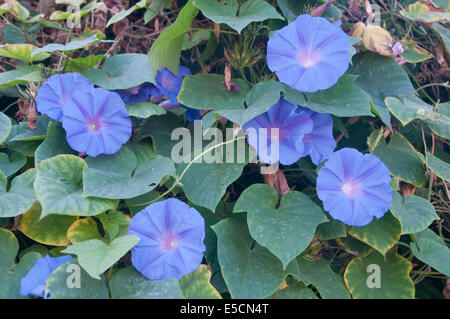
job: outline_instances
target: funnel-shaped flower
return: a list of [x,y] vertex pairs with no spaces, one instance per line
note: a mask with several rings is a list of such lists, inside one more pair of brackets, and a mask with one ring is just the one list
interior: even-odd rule
[[317,165],[321,163],[323,160],[328,159],[336,147],[336,142],[333,136],[333,120],[331,115],[318,113],[302,107],[298,107],[297,112],[305,111],[309,114],[313,122],[313,128],[311,132],[304,135],[303,142],[305,146],[305,155],[309,155],[313,163]]
[[101,88],[96,88],[90,90],[74,92],[71,99],[67,103],[64,109],[62,121],[64,129],[66,130],[67,140],[70,146],[75,150],[94,157],[100,154],[112,154],[117,152],[123,144],[127,142],[131,135],[132,125],[123,101],[117,93],[111,92]]
[[47,254],[44,258],[39,258],[24,277],[22,278],[20,288],[20,294],[23,296],[32,295],[44,298],[45,297],[45,292],[46,282],[52,272],[62,265],[72,260],[74,258],[71,256],[51,257]]
[[50,77],[39,89],[36,98],[36,107],[39,112],[47,115],[51,118],[60,121],[63,113],[63,108],[70,99],[74,92],[78,90],[88,90],[94,87],[93,85],[88,79],[77,73],[67,73],[63,74],[56,74]]
[[132,263],[136,269],[146,277],[152,280],[157,280],[167,278],[175,278],[179,279],[184,275],[194,271],[198,268],[202,260],[204,252],[206,248],[203,242],[205,236],[204,219],[197,211],[178,199],[171,198],[160,202],[153,203],[138,213],[131,219],[128,234],[132,234],[137,235],[140,239],[139,243],[132,248]]
[[307,14],[303,14],[287,26],[277,31],[269,40],[267,48],[267,59],[269,68],[276,73],[280,81],[300,91],[307,92],[312,92],[329,88],[335,84],[340,76],[345,73],[349,65],[350,59],[349,55],[350,43],[348,36],[343,32],[338,23],[334,24],[321,17],[312,17]]
[[390,185],[391,178],[388,168],[383,164],[379,158],[371,154],[363,154],[356,150],[351,148],[344,148],[332,154],[323,167],[319,170],[316,187],[318,196],[323,202],[324,208],[334,218],[352,226],[363,226],[368,224],[372,221],[373,217],[381,218],[388,210],[390,206],[392,198],[392,189]]
[[[248,133],[248,142],[256,151],[260,159],[267,164],[274,164],[279,160],[281,164],[288,165],[295,163],[301,157],[305,155],[305,146],[303,142],[304,135],[311,132],[313,128],[313,122],[307,112],[303,111],[296,112],[297,106],[290,103],[281,98],[280,101],[274,105],[266,112],[247,122],[243,127]],[[275,132],[271,129],[278,129],[278,134]],[[272,153],[278,150],[278,154]]]
[[142,102],[144,102],[148,100],[150,96],[155,97],[160,95],[159,89],[154,85],[150,83],[145,83],[128,89],[118,90],[113,91],[118,93],[122,99],[126,104],[136,104]]
[[179,103],[177,97],[181,89],[182,82],[185,76],[191,74],[190,70],[184,66],[180,66],[177,75],[175,75],[170,71],[164,67],[161,71],[159,71],[156,77],[156,85],[157,87],[163,95],[167,96],[172,103],[175,104]]

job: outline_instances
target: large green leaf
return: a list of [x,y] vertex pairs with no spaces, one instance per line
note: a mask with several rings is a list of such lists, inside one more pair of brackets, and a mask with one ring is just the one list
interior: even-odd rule
[[430,10],[430,7],[425,3],[418,1],[412,4],[409,4],[406,10],[400,10],[400,14],[405,17],[411,20],[415,21],[419,20],[427,23],[431,23],[440,21],[445,22],[450,22],[450,12],[442,10],[443,11],[437,10]]
[[253,238],[261,245],[267,248],[282,261],[284,268],[297,256],[308,247],[314,236],[317,226],[327,219],[321,208],[314,203],[307,195],[296,191],[292,191],[283,196],[279,204],[279,196],[276,190],[272,187],[266,184],[253,184],[242,193],[234,208],[233,212],[247,212],[247,220],[250,233]]
[[450,138],[450,103],[443,103],[439,104],[434,108],[417,97],[413,95],[409,95],[401,98],[386,97],[385,104],[393,115],[405,126],[413,120],[419,119],[426,123],[431,128],[435,134],[446,138]]
[[42,217],[52,214],[70,215],[79,216],[92,216],[100,214],[108,210],[116,209],[117,201],[113,200],[90,197],[84,197],[82,194],[82,172],[87,166],[84,160],[76,156],[70,155],[59,155],[43,161],[42,161],[39,166],[34,186],[35,193],[42,206]]
[[8,269],[3,269],[3,272],[0,268],[0,299],[14,299],[25,298],[20,293],[20,286],[21,280],[28,272],[38,259],[42,257],[39,253],[35,252],[29,252],[22,256],[19,263],[13,265]]
[[370,110],[369,96],[364,91],[354,84],[356,77],[352,75],[345,75],[340,77],[337,83],[329,89],[319,91],[312,93],[302,93],[284,84],[285,99],[294,104],[306,107],[318,113],[329,113],[341,117],[364,116],[364,115],[373,116]]
[[[410,262],[393,251],[387,254],[386,259],[379,252],[374,251],[365,257],[359,257],[354,259],[348,264],[344,275],[344,279],[347,286],[353,297],[357,299],[395,299],[406,298],[410,299],[414,298],[415,290],[414,284],[409,275],[412,266]],[[379,276],[379,287],[377,287],[377,276]]]
[[[239,79],[234,80],[235,84],[240,87],[240,90],[234,90],[229,93],[228,89],[221,83],[225,80],[223,76],[216,74],[208,74],[203,73],[199,74],[186,76],[183,81],[181,90],[178,96],[178,101],[184,105],[196,109],[202,109],[206,110],[210,109],[215,111],[220,110],[244,110],[244,106],[243,103],[249,90],[248,85],[243,81]],[[202,91],[202,95],[198,93]]]
[[[107,283],[104,274],[99,277],[100,280],[90,277],[87,272],[82,269],[78,264],[76,259],[57,268],[50,276],[47,281],[46,287],[51,299],[108,299],[109,295]],[[69,286],[68,283],[73,283],[74,286]],[[77,280],[79,284],[79,287],[76,286]]]
[[359,53],[352,58],[353,63],[348,72],[359,76],[354,83],[367,92],[370,96],[375,109],[384,123],[390,127],[390,114],[384,102],[385,97],[393,97],[406,96],[414,93],[415,90],[411,83],[407,74],[397,62],[393,58],[382,56],[371,52]]
[[103,241],[95,239],[76,243],[62,251],[63,252],[69,254],[76,254],[78,257],[78,262],[92,278],[100,279],[100,275],[108,269],[129,251],[140,239],[134,235],[127,235],[116,239],[109,245],[105,244]]
[[23,154],[17,152],[13,152],[10,157],[6,154],[4,153],[0,153],[0,170],[4,173],[6,177],[10,177],[11,176],[21,169],[26,163],[27,159]]
[[242,103],[239,108],[231,109],[217,110],[216,112],[228,119],[242,126],[249,121],[259,115],[265,112],[280,100],[280,94],[283,86],[278,82],[273,80],[270,80],[265,82],[261,82],[255,85],[246,95],[246,108],[244,108]]
[[450,181],[450,166],[449,164],[428,152],[426,152],[426,159],[422,154],[418,153],[419,156],[426,165],[430,168],[432,172],[444,180],[449,181]]
[[143,54],[128,53],[130,54],[121,54],[113,56],[107,59],[104,64],[103,69],[96,69],[92,68],[83,73],[91,82],[109,90],[126,89],[137,86],[145,82],[155,83],[156,70],[148,65],[147,56]]
[[248,24],[252,22],[263,21],[269,19],[279,19],[284,20],[282,16],[277,11],[273,6],[263,0],[246,0],[240,7],[237,0],[226,0],[221,2],[206,0],[194,0],[194,4],[199,8],[206,17],[217,23],[224,23],[240,33]]
[[11,231],[1,228],[0,229],[0,272],[8,270],[14,265],[15,261],[19,248],[19,244],[17,239]]
[[6,88],[11,87],[17,84],[26,84],[29,82],[39,81],[42,79],[41,72],[41,65],[33,65],[31,66],[27,66],[19,68],[15,70],[0,73],[0,90]]
[[178,69],[182,46],[183,46],[184,38],[185,33],[191,30],[191,24],[193,19],[198,13],[198,9],[192,4],[193,0],[190,0],[179,13],[175,22],[171,25],[162,31],[158,38],[152,45],[148,54],[148,63],[157,70],[161,70],[165,67],[175,74],[178,74]]
[[37,117],[37,121],[33,124],[36,126],[36,129],[31,130],[28,125],[26,120],[19,123],[19,125],[21,128],[21,132],[17,135],[8,137],[8,142],[22,142],[31,141],[44,140],[46,135],[50,119],[47,115],[42,115]]
[[221,296],[211,284],[210,282],[211,276],[211,270],[205,265],[200,265],[198,269],[191,273],[185,275],[178,281],[185,297],[189,299],[221,299]]
[[389,169],[393,176],[419,187],[423,185],[425,181],[425,167],[414,148],[406,138],[399,133],[394,133],[388,145],[383,138],[375,148],[372,153],[378,157]]
[[332,270],[329,262],[322,258],[315,261],[309,261],[299,255],[288,267],[287,271],[291,272],[297,279],[305,283],[314,285],[319,292],[322,298],[327,299],[349,299],[350,295],[344,284],[342,276],[339,275]]
[[77,218],[74,216],[50,215],[40,219],[41,211],[41,207],[37,201],[27,213],[23,215],[17,228],[28,237],[40,243],[55,246],[65,246],[69,244],[67,233],[68,229]]
[[[181,177],[180,182],[183,185],[184,191],[189,200],[200,206],[208,208],[214,212],[218,203],[225,193],[228,186],[240,177],[244,167],[247,163],[247,161],[240,162],[235,159],[232,163],[226,163],[227,154],[230,153],[234,145],[230,144],[232,146],[229,149],[224,146],[226,152],[222,153],[222,162],[218,162],[208,163],[203,159],[201,163],[194,162],[194,156],[201,153],[201,151],[194,150],[194,152],[187,155],[190,160],[189,163],[182,163],[177,166],[177,175]],[[210,149],[207,145],[204,149]]]
[[35,152],[35,163],[38,164],[39,162],[61,154],[75,154],[74,150],[68,145],[66,137],[66,133],[62,126],[58,123],[50,122],[49,121],[45,139],[38,147]]
[[0,145],[7,139],[10,133],[12,128],[12,124],[10,118],[7,116],[2,112],[0,112]]
[[129,116],[132,116],[140,118],[147,118],[151,116],[158,115],[162,115],[166,114],[166,110],[160,106],[149,102],[139,102],[141,103],[131,104],[126,104],[126,106]]
[[50,57],[50,54],[43,52],[32,57],[31,58],[31,54],[32,50],[36,48],[34,45],[26,43],[18,43],[14,44],[8,44],[0,45],[0,57],[4,57],[6,58],[22,60],[31,63],[35,61],[42,61]]
[[424,230],[424,231],[414,234],[414,241],[410,245],[412,253],[420,260],[425,263],[428,264],[440,272],[446,275],[446,276],[450,276],[450,250],[447,246],[444,240],[431,230],[429,229]]
[[31,51],[31,58],[35,59],[35,55],[36,56],[45,52],[49,53],[57,51],[71,51],[75,50],[80,49],[90,44],[101,41],[105,36],[104,34],[97,34],[97,33],[86,39],[72,41],[66,44],[52,43],[48,44],[44,47],[35,49]]
[[402,234],[409,234],[419,232],[427,228],[434,220],[439,219],[439,216],[437,215],[433,205],[427,200],[415,195],[408,195],[404,202],[402,197],[398,192],[394,191],[390,208],[391,213],[399,220],[401,224]]
[[216,232],[218,239],[218,258],[221,268],[223,276],[232,298],[264,298],[270,296],[280,287],[286,276],[284,272],[282,263],[267,249],[254,242],[249,233],[245,220],[245,216],[239,215],[235,217],[229,217],[214,225],[212,229]]
[[43,141],[39,140],[17,141],[12,141],[15,137],[21,135],[25,133],[29,130],[27,126],[25,119],[19,124],[13,125],[10,135],[8,137],[6,142],[9,148],[20,153],[29,157],[33,157],[37,148],[41,143]]
[[158,280],[150,280],[141,275],[134,267],[129,266],[116,272],[111,278],[109,285],[112,299],[179,299],[183,298],[183,294],[177,280],[173,278]]
[[36,198],[33,188],[33,183],[36,176],[36,169],[30,169],[14,178],[8,191],[6,191],[7,181],[6,177],[0,170],[0,217],[13,217],[27,212],[31,207]]
[[113,155],[101,155],[94,158],[86,158],[88,166],[83,172],[83,187],[85,196],[93,196],[102,198],[117,199],[127,199],[139,196],[149,192],[156,187],[164,176],[168,175],[175,176],[175,168],[173,163],[169,158],[165,158],[158,155],[149,161],[142,164],[136,168],[137,160],[133,152],[124,146],[120,151]]
[[399,241],[401,233],[401,226],[399,221],[391,215],[388,211],[381,219],[374,218],[372,222],[365,226],[359,227],[353,226],[349,227],[348,233],[354,237],[362,241],[375,249],[384,255]]

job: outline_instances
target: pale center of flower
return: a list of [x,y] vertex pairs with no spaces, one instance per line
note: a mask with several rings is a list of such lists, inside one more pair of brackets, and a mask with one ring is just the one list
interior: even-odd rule
[[97,121],[89,121],[87,125],[89,131],[94,132],[96,132],[100,130],[101,126],[101,124]]
[[347,182],[345,182],[342,186],[342,190],[346,195],[351,197],[356,195],[359,191],[359,185],[353,182],[349,181]]
[[307,53],[300,56],[299,60],[303,67],[308,68],[317,64],[317,57],[315,54]]
[[169,237],[164,238],[162,242],[162,245],[166,250],[173,251],[178,247],[178,238],[171,236],[167,236]]

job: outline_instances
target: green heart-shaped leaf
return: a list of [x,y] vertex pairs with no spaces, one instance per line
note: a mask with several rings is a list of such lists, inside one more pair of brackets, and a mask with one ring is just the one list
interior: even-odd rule
[[372,222],[365,226],[360,227],[354,226],[349,227],[348,233],[354,237],[374,248],[384,255],[386,254],[388,250],[394,246],[399,241],[401,233],[401,226],[399,221],[388,211],[381,219],[374,218]]
[[31,207],[36,198],[33,188],[33,182],[35,181],[36,173],[36,169],[30,169],[14,178],[8,191],[6,191],[7,179],[5,175],[0,171],[0,217],[13,217],[27,212]]
[[109,245],[105,244],[103,241],[95,239],[76,243],[62,251],[64,253],[77,255],[79,264],[83,267],[92,278],[100,279],[100,275],[115,263],[129,251],[132,247],[138,243],[139,239],[136,235],[127,235],[116,239]]
[[307,195],[296,191],[291,191],[282,197],[278,209],[277,206],[279,197],[277,191],[271,186],[264,184],[253,184],[242,193],[234,208],[233,212],[248,212],[247,219],[249,230],[252,237],[261,245],[267,248],[282,261],[284,267],[309,246],[314,236],[317,226],[326,220],[326,218],[321,208],[314,203]]
[[106,211],[115,209],[118,201],[91,197],[84,197],[82,194],[82,172],[87,166],[84,160],[76,156],[70,155],[59,155],[43,161],[42,161],[39,166],[34,185],[36,195],[42,206],[42,217],[52,214],[70,215],[77,216],[94,216]]
[[412,266],[410,262],[404,258],[400,256],[394,251],[389,252],[385,258],[379,252],[374,251],[365,257],[359,257],[354,259],[348,264],[344,274],[344,279],[347,286],[353,297],[357,299],[387,299],[414,298],[415,292],[415,287],[413,282],[409,275]]
[[18,229],[28,237],[40,243],[55,246],[65,246],[69,244],[67,233],[68,229],[77,218],[74,216],[50,215],[40,219],[41,211],[41,206],[37,201],[27,213],[22,216],[19,224]]
[[232,298],[264,298],[270,296],[280,287],[286,276],[281,261],[277,258],[267,249],[254,242],[249,233],[245,220],[245,216],[239,216],[233,217],[228,217],[212,227],[218,238],[217,248],[219,263],[221,267],[222,274]]
[[402,196],[397,192],[393,192],[392,202],[390,208],[391,213],[399,220],[401,224],[402,234],[409,234],[419,232],[426,229],[435,220],[440,218],[436,213],[434,206],[427,200],[415,195],[409,195],[404,202]]

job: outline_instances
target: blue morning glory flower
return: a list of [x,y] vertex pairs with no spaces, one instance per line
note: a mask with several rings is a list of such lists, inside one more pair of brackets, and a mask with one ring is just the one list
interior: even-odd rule
[[186,110],[185,114],[186,118],[189,122],[193,122],[196,120],[201,120],[202,118],[201,113],[200,115],[200,110],[196,109],[194,109],[187,107],[183,105],[180,106],[186,109]]
[[192,74],[189,69],[183,66],[179,66],[178,74],[176,76],[170,71],[166,67],[159,71],[156,77],[156,86],[160,91],[163,95],[167,96],[170,101],[174,104],[179,104],[177,97],[181,89],[182,82],[185,76]]
[[349,148],[344,148],[332,154],[323,167],[319,170],[316,187],[318,196],[322,201],[325,209],[334,218],[341,221],[350,226],[363,226],[368,224],[372,221],[373,217],[381,218],[388,210],[390,206],[392,198],[392,189],[390,185],[391,178],[388,168],[383,164],[379,158],[371,154],[363,154],[355,149]]
[[148,100],[150,96],[155,97],[160,95],[159,89],[154,85],[150,83],[143,83],[141,85],[127,89],[119,90],[115,90],[114,92],[118,93],[122,99],[126,104],[136,104],[142,102],[144,102]]
[[335,84],[340,76],[344,74],[349,66],[350,58],[349,52],[350,48],[350,43],[349,38],[340,27],[340,23],[333,24],[324,18],[320,17],[313,17],[307,14],[302,14],[294,21],[285,27],[279,30],[269,39],[267,49],[267,59],[269,68],[276,73],[280,81],[288,85],[297,90],[304,92],[312,92],[329,88]]
[[128,234],[132,234],[137,235],[140,239],[139,243],[132,248],[132,263],[136,269],[146,277],[152,280],[157,280],[167,278],[175,278],[179,279],[184,275],[194,271],[199,267],[203,257],[203,253],[206,249],[203,241],[205,236],[204,219],[197,211],[178,199],[170,198],[169,199],[151,204],[134,216],[130,221]]
[[305,146],[305,155],[309,155],[313,163],[317,165],[329,157],[333,152],[336,147],[336,142],[333,136],[333,120],[331,115],[318,113],[302,107],[298,107],[297,112],[304,111],[309,114],[313,122],[313,128],[311,132],[304,135],[303,142]]
[[73,93],[71,100],[69,100],[63,110],[63,116],[62,120],[63,126],[66,131],[67,140],[70,146],[75,150],[79,152],[84,152],[88,155],[94,157],[100,154],[114,154],[128,141],[131,135],[132,125],[123,101],[117,93],[111,92],[102,88],[94,88],[90,90],[79,90]]
[[89,89],[93,88],[93,84],[88,79],[77,73],[67,73],[63,74],[56,74],[50,77],[39,89],[36,98],[36,107],[39,112],[47,115],[51,118],[60,121],[62,116],[62,109],[70,99],[72,95],[75,91]]
[[[279,160],[281,164],[288,165],[295,163],[300,157],[305,156],[305,145],[303,142],[304,135],[311,132],[313,128],[313,122],[306,111],[300,111],[296,112],[297,106],[290,103],[281,98],[280,101],[274,105],[266,112],[260,115],[243,125],[244,130],[248,132],[248,142],[256,151],[260,159],[265,163],[270,165],[275,163]],[[271,154],[271,144],[278,143],[279,154]],[[272,128],[278,128],[278,135],[272,136],[271,131]],[[276,152],[276,148],[272,151]]]
[[37,296],[43,298],[45,297],[45,292],[46,282],[52,272],[62,265],[72,260],[74,258],[71,256],[51,257],[47,254],[44,258],[39,258],[33,266],[23,278],[22,277],[20,288],[20,293],[22,296],[31,295]]

